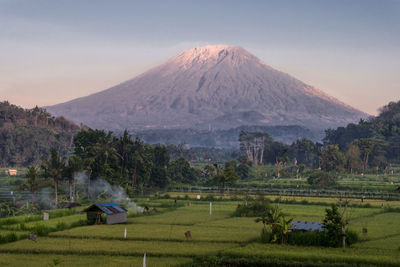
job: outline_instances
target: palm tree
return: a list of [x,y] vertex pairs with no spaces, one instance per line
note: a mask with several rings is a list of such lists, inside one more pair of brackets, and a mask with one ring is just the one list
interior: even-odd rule
[[129,134],[127,130],[125,130],[122,138],[118,140],[117,145],[118,149],[117,154],[119,156],[121,164],[121,168],[120,172],[121,176],[124,176],[126,173],[126,171],[129,159],[129,151],[133,143]]
[[69,186],[69,196],[71,202],[73,199],[73,189],[74,179],[75,173],[76,173],[82,169],[82,161],[80,157],[76,156],[69,157],[68,164],[69,165],[64,168],[64,177],[68,180]]
[[104,165],[108,165],[109,164],[109,160],[115,159],[117,156],[117,151],[115,147],[114,146],[112,138],[112,132],[109,132],[107,135],[102,138],[101,138],[100,142],[99,142],[94,145],[94,149],[95,155],[102,157],[104,156],[103,161],[104,159]]
[[[277,242],[280,235],[282,238],[282,221],[283,215],[279,207],[278,206],[274,206],[274,207],[264,210],[266,211],[261,215],[261,217],[256,219],[255,222],[262,222],[264,226],[264,230],[266,230],[266,227],[269,226],[271,230],[273,238],[271,242],[275,243],[276,242]],[[288,223],[291,223],[291,220],[289,220]],[[290,226],[289,224],[288,229]]]
[[43,162],[42,168],[44,171],[44,177],[53,179],[54,185],[55,197],[55,201],[56,207],[58,204],[58,182],[62,179],[65,166],[65,158],[61,158],[55,148],[51,148],[50,151],[50,159],[48,160],[42,158],[42,162]]
[[132,187],[138,186],[137,185],[138,171],[139,169],[143,169],[145,168],[146,158],[145,153],[144,144],[141,140],[137,138],[133,144],[133,150],[132,154],[130,158],[129,164],[132,170]]
[[32,197],[32,204],[33,206],[35,201],[35,197],[36,191],[40,188],[39,175],[39,171],[37,167],[35,166],[29,166],[26,175],[27,180],[26,182],[23,186],[23,187],[28,189],[31,193]]

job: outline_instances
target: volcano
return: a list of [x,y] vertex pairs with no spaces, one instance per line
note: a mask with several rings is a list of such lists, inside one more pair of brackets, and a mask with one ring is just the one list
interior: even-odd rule
[[353,108],[315,88],[287,74],[274,69],[241,47],[221,45],[214,45],[190,49],[132,79],[100,92],[45,108],[54,115],[61,115],[94,128],[118,131],[125,129],[138,131],[148,129],[174,129],[221,130],[250,125],[254,126],[297,125],[314,130],[320,130],[340,126],[364,118],[368,115]]

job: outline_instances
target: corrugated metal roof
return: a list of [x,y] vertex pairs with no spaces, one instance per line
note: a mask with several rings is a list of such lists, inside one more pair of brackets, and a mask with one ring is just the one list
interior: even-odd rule
[[96,207],[101,210],[108,215],[110,215],[120,213],[124,213],[127,211],[118,205],[119,204],[113,203],[96,203],[86,209],[85,211],[87,211],[94,207]]
[[324,230],[321,223],[317,222],[309,222],[297,221],[293,221],[292,224],[293,225],[289,228],[292,230],[309,230],[320,231],[324,231]]

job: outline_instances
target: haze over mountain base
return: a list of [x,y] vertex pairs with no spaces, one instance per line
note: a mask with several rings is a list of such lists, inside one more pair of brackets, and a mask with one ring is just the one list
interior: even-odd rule
[[46,108],[57,117],[61,115],[94,128],[121,131],[125,129],[136,131],[168,129],[178,129],[211,130],[211,131],[232,129],[242,126],[280,126],[297,125],[312,130],[317,137],[325,129],[345,125],[351,122],[357,122],[368,115],[345,104],[321,91],[267,65],[241,47],[234,47],[223,45],[216,45],[190,49],[160,65],[130,80],[98,93]]

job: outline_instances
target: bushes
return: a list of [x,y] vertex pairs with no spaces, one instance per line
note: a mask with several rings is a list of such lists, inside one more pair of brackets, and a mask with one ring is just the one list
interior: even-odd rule
[[359,241],[359,236],[357,232],[350,230],[346,230],[346,244],[349,246]]
[[322,171],[316,171],[311,174],[307,180],[307,183],[313,186],[318,187],[330,187],[336,185],[336,181],[334,176],[330,173]]
[[[322,246],[327,247],[332,246],[336,247],[341,244],[332,244],[327,233],[322,231],[293,231],[289,236],[288,240],[288,244],[292,245],[305,246]],[[355,232],[347,229],[346,234],[346,245],[349,246],[355,243],[359,240],[359,235]]]
[[256,201],[251,203],[248,203],[246,206],[245,204],[238,206],[234,213],[233,214],[234,217],[255,217],[260,216],[272,207],[270,205],[268,199],[261,198]]
[[294,245],[305,246],[326,246],[328,242],[327,241],[327,237],[325,233],[320,231],[293,231],[289,236],[288,240],[288,244]]
[[260,238],[260,242],[263,243],[270,243],[272,239],[272,235],[271,231],[265,228],[262,228]]

